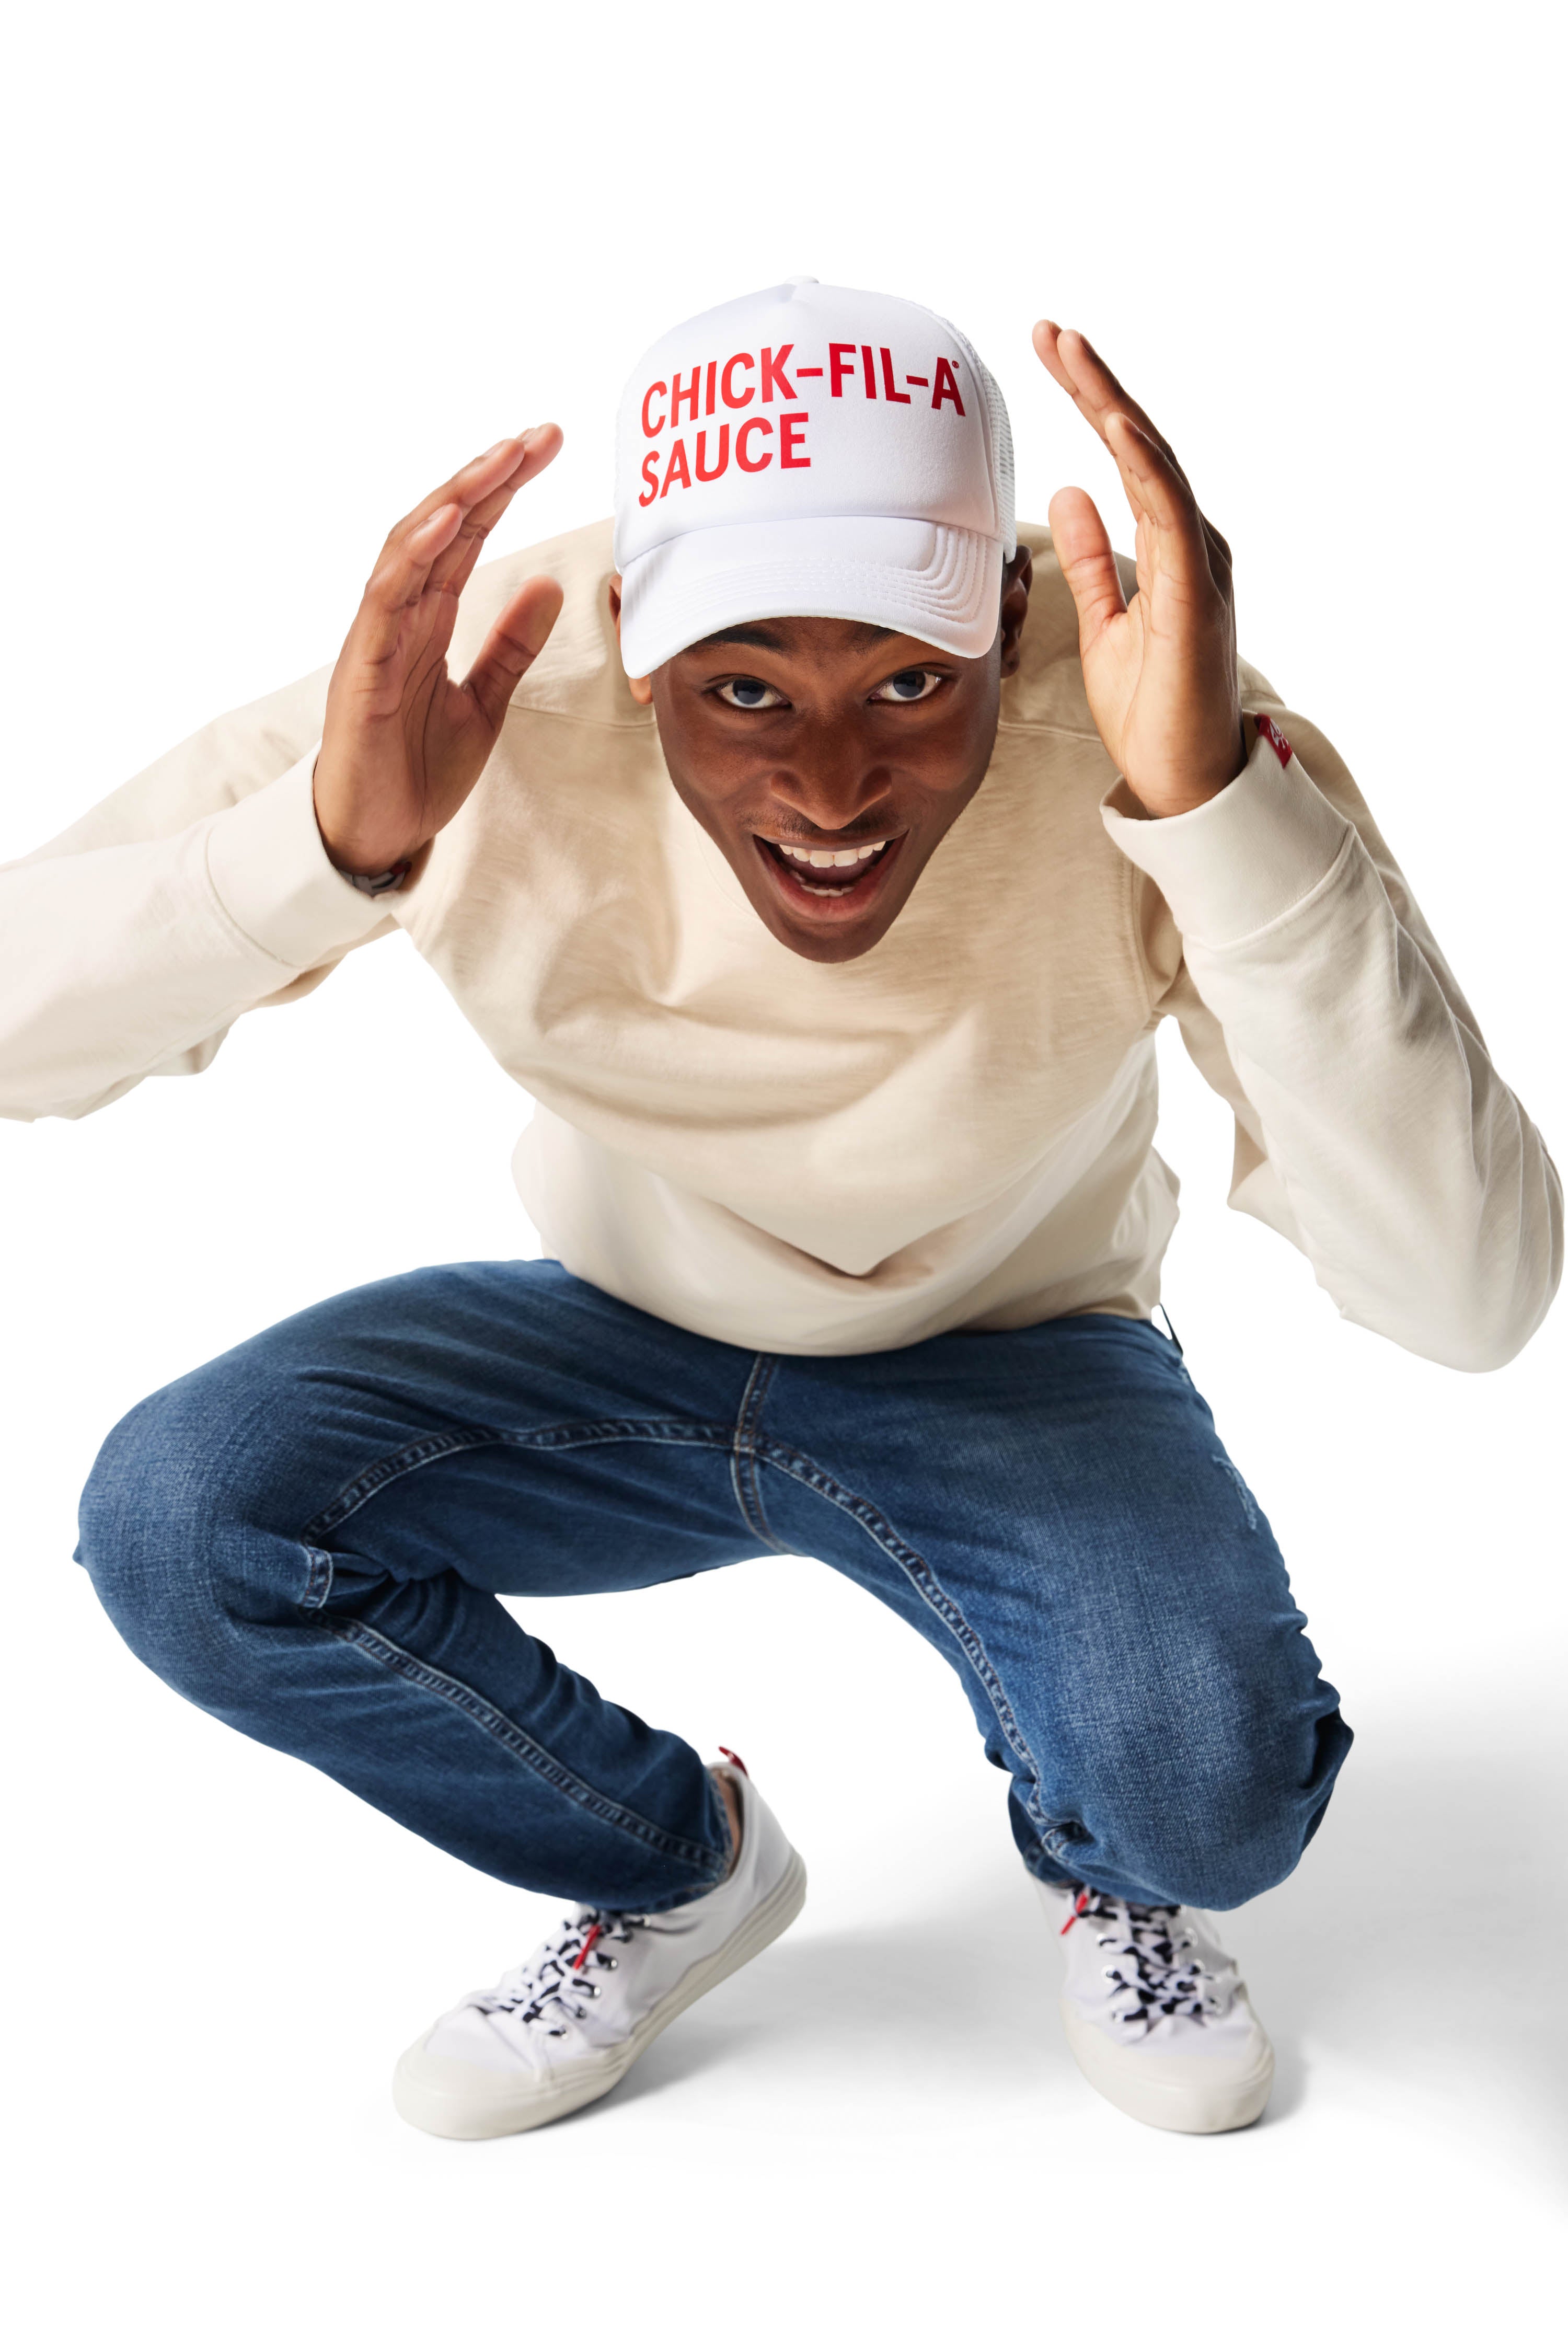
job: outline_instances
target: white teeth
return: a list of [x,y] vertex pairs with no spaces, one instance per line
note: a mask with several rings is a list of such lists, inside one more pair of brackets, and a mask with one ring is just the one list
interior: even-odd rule
[[834,852],[824,850],[809,850],[782,842],[776,844],[785,855],[798,862],[820,868],[850,866],[865,862],[886,847],[885,840],[859,847]]
[[[863,866],[888,846],[885,839],[854,848],[837,851],[805,848],[780,841],[768,843],[798,865],[818,870]],[[856,884],[852,883],[838,886],[808,883],[801,875],[799,885],[811,895],[832,897],[846,895]]]

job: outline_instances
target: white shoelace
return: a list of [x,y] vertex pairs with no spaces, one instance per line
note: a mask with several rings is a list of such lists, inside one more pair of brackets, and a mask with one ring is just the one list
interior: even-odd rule
[[1169,2016],[1203,2025],[1226,2012],[1229,2002],[1218,1993],[1219,1975],[1197,1958],[1195,1938],[1177,1908],[1133,1904],[1081,1886],[1064,1934],[1082,1919],[1108,1922],[1113,1931],[1098,1935],[1099,1947],[1126,1963],[1105,1970],[1118,1989],[1110,1995],[1116,2022],[1129,2028],[1149,2032]]
[[619,1959],[602,1947],[608,1944],[631,1942],[635,1930],[647,1923],[641,1917],[589,1908],[569,1921],[528,1960],[508,1971],[494,1988],[470,1995],[468,2003],[486,2013],[513,2012],[519,2022],[559,2038],[569,2030],[567,2021],[580,2022],[587,2016],[586,2002],[598,1999],[602,1987],[591,1980],[594,1972],[614,1970]]

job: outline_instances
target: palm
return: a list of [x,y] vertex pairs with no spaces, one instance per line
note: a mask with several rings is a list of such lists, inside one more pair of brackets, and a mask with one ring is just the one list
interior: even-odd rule
[[453,679],[446,664],[457,608],[457,595],[445,587],[428,590],[403,611],[393,649],[366,697],[365,716],[375,728],[385,727],[385,789],[413,832],[423,838],[441,828],[476,778],[492,746],[495,731],[468,683]]

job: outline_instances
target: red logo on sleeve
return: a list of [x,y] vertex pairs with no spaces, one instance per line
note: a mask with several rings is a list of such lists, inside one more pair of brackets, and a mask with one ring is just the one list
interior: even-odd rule
[[1281,729],[1266,714],[1255,714],[1254,722],[1258,732],[1269,744],[1282,767],[1288,767],[1292,756],[1291,747]]

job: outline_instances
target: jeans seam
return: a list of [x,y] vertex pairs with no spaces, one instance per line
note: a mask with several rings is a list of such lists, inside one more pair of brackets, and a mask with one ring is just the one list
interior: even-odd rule
[[876,1506],[839,1483],[804,1454],[766,1440],[759,1450],[770,1464],[857,1520],[894,1563],[900,1568],[921,1598],[954,1635],[987,1692],[1003,1736],[1013,1752],[1027,1767],[1031,1795],[1024,1806],[1046,1850],[1055,1857],[1065,1840],[1060,1834],[1063,1824],[1050,1820],[1039,1803],[1040,1771],[1000,1678],[978,1635],[924,1557],[903,1540]]
[[762,1503],[758,1475],[758,1442],[761,1411],[779,1363],[776,1356],[759,1353],[754,1359],[737,1414],[731,1453],[731,1479],[739,1512],[748,1531],[776,1552],[784,1552],[788,1548],[779,1541],[770,1531]]
[[300,1604],[307,1619],[336,1639],[353,1646],[413,1686],[455,1706],[560,1795],[603,1823],[631,1836],[667,1858],[688,1863],[711,1874],[698,1882],[704,1891],[721,1878],[727,1855],[675,1837],[590,1786],[472,1687],[426,1663],[378,1632],[361,1624],[335,1623],[322,1614],[331,1581],[331,1555],[311,1551],[308,1591],[315,1595]]
[[525,1433],[476,1425],[428,1435],[367,1466],[304,1527],[300,1539],[308,1544],[336,1528],[392,1480],[432,1461],[490,1445],[544,1450],[567,1449],[582,1445],[635,1441],[693,1445],[729,1451],[733,1431],[719,1425],[668,1420],[605,1420],[557,1425]]

